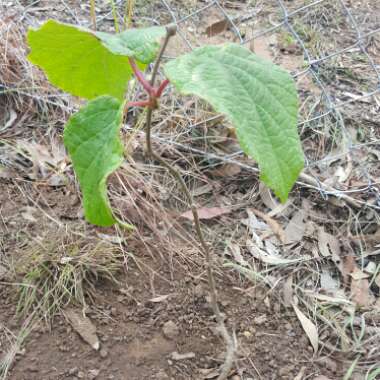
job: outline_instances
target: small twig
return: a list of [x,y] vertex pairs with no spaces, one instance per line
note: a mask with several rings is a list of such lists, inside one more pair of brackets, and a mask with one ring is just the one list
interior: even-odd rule
[[112,9],[112,13],[114,20],[114,22],[115,32],[118,33],[120,32],[120,29],[118,20],[118,16],[116,6],[114,0],[110,0],[111,7]]
[[153,88],[154,86],[156,77],[158,73],[158,69],[160,65],[164,52],[171,37],[175,35],[177,30],[177,29],[176,25],[172,24],[166,27],[166,34],[165,39],[163,43],[159,52],[153,68],[150,83]]
[[[218,305],[216,285],[214,276],[212,255],[210,249],[205,240],[196,206],[191,193],[181,175],[172,165],[154,152],[152,148],[151,139],[151,129],[153,108],[149,107],[147,111],[146,124],[146,142],[148,154],[166,168],[173,177],[178,181],[190,207],[193,215],[196,232],[203,252],[205,256],[207,267],[207,277],[210,288],[211,300],[211,304],[218,326],[220,332],[227,346],[225,361],[222,367],[218,380],[226,380],[231,370],[236,350],[236,344],[234,339],[228,332]],[[150,82],[150,86],[154,88],[155,79],[157,75],[160,62],[170,37],[174,35],[176,31],[175,27],[168,26],[165,40],[161,48],[154,66]],[[160,95],[168,82],[164,81],[153,96]]]
[[90,0],[90,13],[92,22],[92,26],[94,30],[95,32],[97,27],[96,22],[96,15],[95,0]]

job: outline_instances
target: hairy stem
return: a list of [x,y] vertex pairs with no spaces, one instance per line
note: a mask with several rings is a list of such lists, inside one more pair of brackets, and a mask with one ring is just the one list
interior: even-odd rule
[[[194,221],[195,228],[200,244],[206,260],[207,268],[207,277],[210,289],[211,299],[211,304],[218,326],[219,331],[225,341],[227,348],[225,360],[220,373],[218,380],[226,380],[232,367],[236,349],[236,344],[234,339],[229,333],[225,325],[223,317],[218,305],[217,294],[214,273],[212,254],[210,249],[205,240],[199,217],[198,212],[191,193],[181,175],[171,164],[153,151],[151,139],[151,129],[153,108],[149,107],[147,111],[146,122],[146,143],[148,154],[166,168],[171,175],[176,179],[185,195],[192,212]],[[150,86],[154,89],[154,85],[160,63],[169,40],[176,32],[175,27],[169,26],[167,29],[167,34],[154,66],[150,82]],[[155,97],[161,95],[163,90],[169,82],[165,80],[160,86],[154,95],[149,95]]]
[[142,101],[131,101],[126,103],[124,112],[126,112],[129,108],[134,107],[149,107],[150,105],[150,101],[148,100],[144,100]]
[[131,58],[129,57],[128,59],[131,67],[137,79],[141,84],[145,90],[149,95],[149,96],[153,96],[154,94],[154,89],[152,85],[147,81],[143,74],[138,68],[136,63],[133,58]]
[[169,84],[169,80],[167,79],[165,79],[159,86],[156,91],[155,97],[160,98],[164,90],[167,86]]

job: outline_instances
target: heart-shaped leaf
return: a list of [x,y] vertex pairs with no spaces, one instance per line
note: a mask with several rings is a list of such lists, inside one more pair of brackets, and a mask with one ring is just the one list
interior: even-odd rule
[[123,100],[127,88],[127,84],[132,75],[132,70],[127,57],[135,58],[140,69],[144,69],[147,63],[153,61],[159,49],[159,40],[165,33],[165,28],[155,27],[144,29],[131,29],[122,33],[113,35],[107,33],[95,32],[85,29],[49,20],[36,30],[29,30],[27,38],[31,49],[28,59],[43,69],[52,84],[76,96],[92,99],[102,95],[110,95],[118,99]]
[[154,60],[160,47],[160,40],[166,33],[166,29],[163,27],[151,27],[143,29],[130,29],[118,34],[112,34],[101,32],[96,32],[95,35],[102,41],[103,45],[109,49],[112,53],[131,57],[143,63],[148,64]]
[[123,148],[120,141],[119,132],[121,126],[124,104],[116,99],[109,96],[102,96],[91,101],[83,108],[71,117],[64,130],[64,143],[72,159],[74,169],[79,181],[83,196],[83,203],[86,219],[91,223],[101,226],[111,226],[117,221],[112,212],[107,195],[107,188],[106,181],[108,176],[121,165],[123,158]]
[[272,63],[257,56],[242,46],[234,44],[227,44],[218,46],[207,46],[196,49],[167,63],[164,70],[169,79],[181,93],[197,95],[210,103],[217,111],[225,114],[236,128],[238,140],[245,153],[257,161],[261,170],[261,179],[272,189],[282,202],[286,201],[289,192],[303,167],[304,160],[297,129],[298,98],[294,82],[292,78],[286,71]]

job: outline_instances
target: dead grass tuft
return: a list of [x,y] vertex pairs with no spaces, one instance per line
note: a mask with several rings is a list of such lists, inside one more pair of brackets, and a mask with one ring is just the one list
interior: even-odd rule
[[37,310],[37,314],[42,315],[47,319],[51,318],[55,313],[70,304],[75,303],[84,306],[88,303],[93,303],[95,286],[101,280],[116,282],[114,275],[123,267],[123,257],[119,248],[115,245],[107,241],[89,237],[80,237],[64,230],[58,230],[54,235],[49,234],[40,239],[35,239],[26,247],[21,250],[15,255],[16,260],[12,265],[19,280],[17,284],[19,297],[17,308],[17,315],[24,317]]
[[10,14],[5,11],[5,13],[0,20],[0,112],[1,118],[4,117],[0,124],[12,127],[11,123],[7,124],[13,111],[17,116],[16,120],[24,123],[28,121],[41,120],[41,116],[49,114],[49,120],[65,120],[72,107],[70,97],[61,93],[61,92],[49,84],[42,72],[35,67],[27,60],[28,50],[26,43],[26,35],[28,27],[19,21],[21,15],[17,13]]

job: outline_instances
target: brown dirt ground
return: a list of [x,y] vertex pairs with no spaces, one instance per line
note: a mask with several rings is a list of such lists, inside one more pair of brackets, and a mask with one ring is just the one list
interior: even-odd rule
[[[145,248],[136,241],[129,249],[138,257],[138,266],[132,261],[128,262],[123,273],[118,274],[118,286],[105,282],[99,282],[96,287],[95,303],[86,310],[86,314],[95,325],[101,343],[100,350],[96,351],[81,339],[62,315],[58,315],[51,324],[40,322],[28,336],[11,369],[8,379],[23,380],[94,379],[110,379],[131,380],[154,379],[214,379],[223,360],[224,343],[215,332],[216,324],[207,298],[208,292],[203,273],[197,273],[191,265],[180,263],[183,259],[174,257],[154,258],[144,253]],[[253,287],[251,283],[236,276],[218,275],[218,286],[221,307],[231,330],[235,331],[239,344],[239,355],[231,379],[294,379],[300,373],[302,379],[320,374],[339,379],[342,369],[338,360],[325,359],[321,362],[313,357],[313,352],[306,336],[293,312],[283,306],[281,301],[267,289],[260,287]],[[29,203],[11,183],[2,183],[0,187],[1,214],[8,228],[2,230],[4,249],[8,253],[25,247],[27,236],[37,236],[42,230],[52,237],[56,234],[57,227],[42,214],[36,214],[36,222],[26,221],[17,211]],[[17,320],[15,316],[17,297],[14,288],[1,283],[0,323],[14,333],[20,329],[22,320]],[[54,194],[54,205],[49,202],[55,215],[62,214],[62,205],[68,196],[57,190]],[[178,328],[169,339],[163,332],[163,325],[171,320]],[[30,195],[38,200],[36,190],[45,201],[51,191],[43,191],[33,186],[28,187]],[[191,355],[190,359],[175,360],[174,352]],[[154,299],[163,295],[168,297],[158,302]],[[3,338],[3,355],[8,347]],[[71,214],[75,214],[75,208],[71,208]]]
[[[107,379],[124,380],[166,379],[171,380],[216,379],[219,366],[223,363],[224,343],[215,331],[216,324],[208,300],[208,292],[202,257],[185,257],[194,253],[191,249],[177,252],[150,241],[150,254],[139,239],[133,237],[122,246],[134,255],[120,264],[121,269],[117,275],[118,285],[101,280],[96,283],[95,298],[86,308],[86,314],[95,326],[101,343],[98,351],[82,340],[62,314],[57,314],[51,322],[41,321],[25,339],[8,375],[9,380]],[[230,380],[266,379],[316,379],[319,374],[333,380],[342,379],[355,355],[315,355],[307,337],[292,309],[286,307],[276,292],[243,278],[235,272],[223,269],[218,272],[217,281],[220,304],[230,330],[235,332],[239,347],[239,351]],[[0,177],[0,258],[10,260],[28,247],[33,238],[43,235],[55,238],[62,230],[57,221],[69,230],[84,229],[79,195],[71,172],[67,186],[50,186],[45,179],[26,178],[24,173],[16,172],[14,178]],[[16,319],[17,290],[0,272],[0,358],[4,359],[9,347],[8,337],[1,333],[5,328],[17,336],[24,319]],[[241,202],[241,186],[249,187],[254,192],[258,185],[253,175],[239,182],[226,179],[213,180],[213,184],[236,193],[233,205]],[[338,205],[325,210],[326,205],[323,201],[317,204],[320,217],[345,219],[346,215]],[[301,59],[290,59],[288,54],[279,60],[292,71],[303,63]],[[268,47],[271,41],[262,38],[254,48],[263,54],[271,54]],[[28,138],[36,132],[33,126],[15,135],[1,137],[23,139]],[[86,235],[95,236],[100,232],[114,234],[115,230],[108,230],[85,226]],[[37,17],[52,4],[42,0],[36,10]],[[64,18],[71,16],[65,7],[65,14],[54,10],[50,16]],[[164,327],[170,321],[176,325],[169,338]],[[33,217],[23,215],[26,207],[33,208]],[[222,217],[217,228],[224,224],[229,229],[229,220]],[[149,238],[149,232],[142,227],[142,235]],[[242,216],[237,212],[231,217],[240,220]],[[297,193],[295,197],[297,202],[302,194]],[[310,87],[311,82],[307,80],[305,86]],[[106,22],[113,23],[110,15]]]

